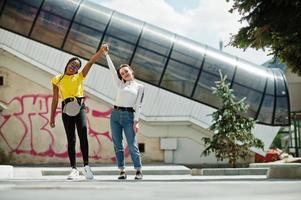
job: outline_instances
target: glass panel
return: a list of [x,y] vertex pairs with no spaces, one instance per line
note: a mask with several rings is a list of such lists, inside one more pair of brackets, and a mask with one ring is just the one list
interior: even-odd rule
[[153,83],[154,84],[158,84],[162,73],[163,68],[166,62],[167,58],[159,55],[157,54],[138,47],[133,60],[132,65],[133,68],[135,72],[135,77],[136,77],[147,82]]
[[285,81],[283,78],[283,77],[280,70],[273,70],[275,75],[276,84],[277,96],[287,96],[286,92]]
[[95,53],[98,47],[101,37],[103,33],[89,28],[85,26],[82,26],[76,23],[74,23],[68,35],[68,39],[67,39],[65,44],[64,47],[65,50],[75,54],[79,55],[88,59]]
[[274,75],[275,75],[276,85],[276,94],[277,92],[276,100],[276,104],[275,117],[274,121],[275,125],[287,125],[289,122],[288,116],[288,112],[289,104],[287,96],[288,95],[286,91],[285,81],[282,75],[282,72],[278,69],[273,69]]
[[215,75],[210,73],[210,74],[204,71],[203,73],[202,71],[202,79],[199,79],[193,98],[204,103],[212,106],[216,108],[220,106],[221,104],[221,102],[219,98],[218,98],[213,94],[212,93],[212,87],[215,87],[213,80],[216,80],[220,78]]
[[9,0],[11,1],[7,1],[5,7],[3,11],[0,20],[0,26],[19,33],[23,35],[28,35],[36,15],[39,7],[41,4],[42,0],[29,0],[25,1],[19,0]]
[[161,83],[161,87],[168,89],[186,96],[190,97],[196,80],[199,72],[199,67],[195,67],[181,63],[175,61],[170,59],[162,81]]
[[114,13],[112,17],[111,22],[108,28],[107,33],[107,37],[114,37],[120,40],[123,40],[133,44],[133,45],[136,44],[137,40],[142,28],[142,22],[128,16],[124,15],[120,13]]
[[286,96],[284,97],[277,97],[276,103],[276,107],[274,123],[276,125],[288,125],[289,121],[288,116],[288,105],[287,98]]
[[[134,48],[134,47],[132,44],[128,43],[125,41],[118,40],[117,38],[111,37],[106,37],[104,41],[105,42],[109,44],[109,50],[110,56],[116,68],[120,66],[122,64],[128,64],[133,52]],[[105,56],[102,56],[99,61],[100,61],[101,65],[106,66],[107,66],[107,62]]]
[[[4,6],[4,1],[6,0],[0,0],[0,12],[2,9],[3,4]],[[0,14],[1,16],[1,12]]]
[[89,59],[96,51],[106,26],[109,20],[112,11],[105,8],[86,1],[82,3],[76,16],[69,33],[64,47],[65,50]]
[[272,124],[272,120],[274,107],[274,96],[270,95],[265,95],[261,109],[257,120],[260,122],[268,124]]
[[46,0],[41,11],[31,35],[31,37],[39,41],[44,42],[56,47],[60,48],[63,42],[65,35],[70,24],[70,19],[72,18],[75,11],[78,5],[79,1],[71,0],[67,1],[53,0]]
[[268,71],[268,81],[267,85],[266,94],[275,95],[275,81],[273,72],[269,69],[267,69]]
[[203,68],[202,69],[202,70],[207,72],[213,74],[219,78],[215,80],[212,80],[214,84],[214,81],[220,80],[220,76],[219,71],[220,69],[223,75],[227,75],[227,80],[231,81],[232,80],[235,69],[236,59],[235,57],[228,55],[224,55],[224,54],[213,49],[208,47],[206,50],[206,54]]
[[78,5],[79,1],[71,0],[67,1],[53,0],[55,1],[50,0],[46,0],[39,15],[31,36],[33,38],[39,41],[44,42],[56,47],[60,48],[62,44],[70,23],[70,19],[72,18],[75,11]]
[[31,37],[39,41],[47,43],[50,45],[60,48],[63,42],[66,33],[70,23],[70,21],[65,20],[61,18],[43,11],[41,11],[33,31],[31,35]]
[[171,54],[171,58],[175,60],[179,61],[182,63],[196,67],[200,67],[202,63],[205,50],[204,46],[201,45],[191,40],[178,36],[177,35],[176,40],[174,43],[173,49]]
[[[142,22],[134,19],[125,15],[118,13],[114,13],[112,17],[111,21],[104,38],[104,42],[108,43],[110,48],[110,54],[113,61],[116,67],[124,63],[129,63],[139,35],[141,31],[142,27]],[[102,57],[99,61],[101,65],[107,66],[106,60]]]
[[168,56],[171,46],[173,37],[174,37],[172,33],[166,31],[150,25],[146,25],[143,30],[143,32],[138,45],[145,48],[161,54],[167,56]]
[[238,84],[234,83],[232,88],[234,91],[234,95],[236,96],[236,100],[240,100],[245,97],[246,97],[245,103],[249,105],[248,112],[248,116],[251,117],[255,118],[256,116],[257,110],[258,112],[260,102],[263,94],[253,89],[248,88]]
[[46,11],[54,15],[56,15],[59,17],[60,17],[71,20],[73,17],[75,11],[79,4],[80,0],[69,0],[65,1],[59,0],[45,0],[45,2],[42,9],[44,11]]
[[106,8],[96,4],[88,1],[84,1],[80,6],[80,7],[74,20],[76,22],[79,24],[84,25],[92,29],[103,32],[111,16],[112,12],[112,10]]
[[239,60],[237,63],[237,69],[235,79],[234,81],[239,84],[255,89],[261,92],[262,91],[264,90],[265,82],[266,82],[266,78],[268,75],[266,69],[252,64],[245,61]]

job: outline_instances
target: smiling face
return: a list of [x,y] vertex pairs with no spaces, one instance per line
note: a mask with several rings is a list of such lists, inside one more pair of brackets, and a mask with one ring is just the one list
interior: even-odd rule
[[78,73],[79,68],[81,67],[81,64],[79,60],[77,59],[73,59],[75,60],[70,61],[67,66],[65,74],[66,73],[68,75],[72,75]]
[[133,70],[127,65],[121,65],[119,68],[118,72],[120,76],[122,79],[122,80],[126,81],[130,81],[134,79]]

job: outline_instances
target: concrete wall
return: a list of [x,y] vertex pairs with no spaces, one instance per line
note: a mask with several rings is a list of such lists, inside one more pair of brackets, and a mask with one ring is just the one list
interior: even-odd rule
[[[49,120],[51,101],[51,89],[50,80],[54,75],[29,62],[25,62],[23,58],[12,54],[6,51],[0,51],[0,73],[4,78],[4,86],[0,86],[0,100],[8,109],[4,111],[0,114],[0,148],[4,149],[7,154],[12,154],[15,159],[14,162],[19,164],[24,163],[30,164],[37,163],[69,163],[66,148],[66,138],[61,119],[61,113],[60,106],[57,110],[58,114],[56,118],[57,125],[55,129],[50,128],[48,118]],[[211,136],[208,130],[188,121],[147,121],[141,120],[141,131],[138,135],[138,141],[145,145],[145,151],[142,155],[142,159],[143,163],[152,163],[156,162],[180,164],[221,164],[226,162],[217,162],[213,155],[206,157],[201,157],[201,153],[205,148],[203,144],[202,138]],[[111,111],[111,105],[105,101],[86,92],[86,104],[88,107],[87,114],[90,150],[90,159],[92,163],[114,163],[114,156],[110,134],[109,119]],[[81,162],[79,147],[77,144],[78,160]],[[130,157],[127,152],[127,162],[130,162]]]
[[[50,129],[49,122],[52,94],[50,79],[54,76],[12,55],[2,52],[0,59],[0,74],[4,79],[4,85],[0,87],[0,102],[8,108],[0,113],[0,147],[7,155],[12,154],[14,163],[22,164],[23,163],[31,164],[36,163],[69,163],[66,146],[66,139],[61,117],[61,110],[60,103],[57,110],[56,123],[56,128]],[[85,102],[88,107],[87,113],[89,149],[90,161],[93,163],[114,163],[115,160],[110,132],[109,121],[112,106],[98,98],[86,93],[87,98]],[[162,162],[164,158],[163,150],[160,149],[160,139],[158,138],[144,136],[142,133],[138,133],[138,142],[145,144],[145,151],[142,158],[143,163],[152,162]],[[79,141],[77,137],[77,144],[78,162],[82,161],[79,148]],[[126,156],[128,163],[131,160],[128,152],[126,152]]]

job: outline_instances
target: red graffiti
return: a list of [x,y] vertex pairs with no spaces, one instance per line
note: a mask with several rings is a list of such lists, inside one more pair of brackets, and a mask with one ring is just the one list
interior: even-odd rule
[[[8,102],[0,101],[9,108],[1,113],[0,118],[0,138],[7,147],[11,153],[19,154],[28,154],[32,156],[68,158],[66,139],[64,141],[60,141],[64,132],[63,126],[58,126],[58,123],[61,123],[61,108],[59,105],[55,114],[57,127],[53,129],[50,128],[49,120],[52,96],[51,95],[35,94],[28,95],[24,95],[19,97],[15,97]],[[90,147],[90,158],[94,160],[110,159],[111,161],[115,162],[115,156],[111,154],[110,156],[102,156],[104,148],[102,145],[110,143],[111,151],[112,153],[112,139],[109,133],[109,130],[96,130],[98,129],[95,124],[102,120],[108,120],[112,111],[110,107],[104,111],[97,110],[93,108],[87,108],[87,118],[88,138]],[[87,98],[84,100],[88,106],[91,99]],[[125,156],[129,156],[128,150],[126,147]],[[77,151],[77,157],[81,157],[81,153]],[[108,124],[108,121],[103,122]]]

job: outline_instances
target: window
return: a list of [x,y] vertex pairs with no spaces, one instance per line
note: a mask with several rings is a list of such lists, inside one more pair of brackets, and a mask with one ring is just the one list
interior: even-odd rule
[[194,42],[178,36],[177,37],[172,50],[171,56],[166,69],[161,83],[161,87],[168,89],[181,94],[185,96],[190,97],[192,93],[196,80],[198,76],[199,72],[204,56],[204,47],[199,45]]
[[202,78],[198,81],[196,89],[194,93],[193,98],[204,103],[212,106],[218,108],[221,104],[220,100],[215,96],[217,95],[212,94],[212,87],[215,87],[215,85],[214,81],[217,80],[217,76],[213,75],[210,73],[204,71],[203,73],[202,71]]
[[142,48],[137,48],[134,59],[133,58],[132,66],[135,72],[135,77],[144,81],[158,85],[162,72],[164,64],[165,65],[167,58],[156,53]]
[[[121,64],[129,64],[131,58],[136,44],[142,28],[142,22],[130,17],[117,12],[115,12],[112,17],[103,41],[109,44],[110,48],[110,55],[114,64],[117,68]],[[103,56],[99,61],[101,65],[107,66],[107,62]]]
[[167,61],[167,57],[169,54],[171,48],[173,37],[174,37],[172,33],[166,31],[147,24],[144,28],[140,39],[138,45],[135,55],[132,62],[132,65],[135,71],[136,77],[145,81],[151,83],[158,85],[165,65]]
[[139,143],[138,146],[139,152],[141,153],[145,153],[145,144],[143,143]]
[[212,106],[216,108],[220,106],[220,100],[212,93],[213,91],[212,87],[216,86],[215,82],[220,80],[220,76],[219,71],[223,74],[223,76],[227,75],[227,83],[231,82],[235,69],[236,62],[236,58],[222,53],[207,46],[205,58],[203,66],[199,80],[197,84],[196,89],[193,95],[193,98],[204,103]]
[[[0,21],[1,27],[14,31],[27,36],[29,33],[36,15],[39,8],[42,2],[42,0],[26,0],[28,1],[20,0],[9,0],[8,2],[7,0],[3,11],[1,15]],[[1,5],[0,10],[2,6],[3,5]]]
[[276,103],[274,123],[276,125],[288,125],[289,123],[289,112],[288,107],[289,109],[289,104],[287,95],[287,89],[285,85],[285,81],[280,70],[281,69],[274,69],[273,71],[275,76],[276,86]]
[[168,56],[173,40],[174,34],[171,33],[157,27],[151,26],[153,25],[146,24],[143,30],[138,46],[144,49],[146,49],[157,53],[163,56]]
[[61,48],[63,41],[69,26],[71,22],[70,22],[79,4],[79,0],[62,1],[60,0],[45,0],[43,5],[42,10],[39,15],[32,33],[31,37],[37,40],[59,48]]
[[262,67],[258,67],[251,63],[242,60],[238,60],[237,65],[237,69],[235,77],[232,88],[234,91],[234,95],[236,96],[236,100],[239,100],[245,97],[246,97],[246,101],[245,101],[249,106],[248,112],[248,116],[255,118],[259,108],[264,91],[265,85],[267,80],[267,76],[269,76],[269,73],[267,69]]
[[264,123],[270,124],[274,123],[272,121],[274,108],[274,104],[275,94],[274,85],[275,85],[273,73],[270,69],[267,69],[269,74],[267,78],[267,87],[265,93],[265,95],[263,101],[257,120]]
[[102,37],[107,24],[111,15],[112,11],[106,8],[97,5],[97,7],[93,4],[85,0],[81,5],[78,11],[71,28],[64,46],[64,50],[76,54],[80,55],[88,59],[96,52],[100,41]]
[[258,121],[263,123],[272,124],[272,120],[274,107],[274,99],[275,99],[273,95],[267,95],[269,94],[265,95],[260,111],[259,115],[257,119]]
[[269,75],[267,70],[265,69],[267,68],[260,68],[252,64],[245,61],[239,60],[237,64],[237,68],[236,75],[234,81],[235,82],[241,85],[251,88],[255,89],[260,92],[263,92],[265,86],[266,78]]
[[263,93],[251,88],[249,88],[240,84],[234,83],[232,87],[233,91],[234,89],[234,94],[236,98],[236,100],[240,100],[245,97],[246,97],[245,103],[249,105],[248,111],[247,112],[249,117],[251,117],[255,118],[258,110],[259,108],[259,104],[260,104]]
[[1,74],[0,76],[0,86],[3,86],[4,84],[4,78]]
[[0,12],[2,10],[2,6],[4,6],[4,1],[6,0],[0,0]]

